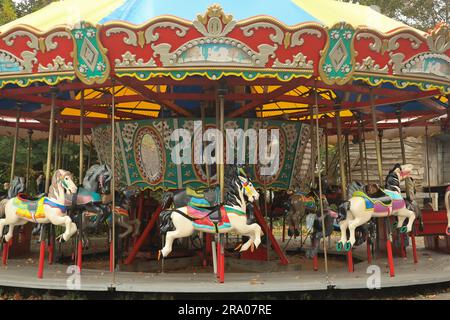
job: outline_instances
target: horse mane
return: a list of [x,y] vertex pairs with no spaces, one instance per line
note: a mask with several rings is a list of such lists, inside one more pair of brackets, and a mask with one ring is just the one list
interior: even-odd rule
[[86,188],[89,183],[89,180],[93,174],[97,171],[100,166],[100,164],[94,164],[87,170],[85,176],[83,180],[83,187]]
[[62,170],[63,169],[60,169],[56,170],[52,177],[51,184],[49,188],[48,197],[50,198],[57,199],[58,197],[58,193],[59,193],[57,188],[58,182],[59,181],[61,177],[66,171]]
[[240,198],[238,187],[240,185],[240,181],[238,177],[238,174],[237,167],[233,165],[228,165],[230,166],[226,166],[226,168],[224,177],[225,187],[226,185],[224,200],[226,204],[237,206],[238,206],[242,205],[236,201]]
[[8,191],[8,199],[11,199],[15,197],[20,193],[23,193],[25,190],[25,178],[23,177],[19,177],[15,176]]
[[352,197],[353,193],[360,191],[365,192],[365,185],[358,181],[353,181],[348,185],[347,192],[348,197]]

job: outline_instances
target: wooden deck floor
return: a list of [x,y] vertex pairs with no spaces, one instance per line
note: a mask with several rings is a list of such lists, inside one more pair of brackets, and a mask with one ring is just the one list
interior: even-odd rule
[[[82,273],[80,291],[101,291],[114,290],[120,292],[177,293],[193,293],[266,292],[306,291],[325,290],[331,286],[337,289],[366,289],[369,275],[367,271],[368,263],[365,261],[355,264],[355,273],[350,273],[344,268],[330,270],[327,278],[321,261],[319,271],[306,270],[294,271],[288,267],[285,271],[271,272],[232,273],[226,271],[224,284],[219,284],[212,273],[166,273],[116,272],[114,281],[112,274],[106,271],[84,269]],[[419,264],[413,264],[410,251],[407,259],[395,258],[395,277],[389,277],[387,259],[374,260],[371,264],[381,267],[381,288],[429,284],[434,283],[450,282],[450,255],[433,252],[423,249],[419,251]],[[37,272],[36,261],[28,260],[10,260],[8,266],[0,268],[0,286],[37,289],[70,290],[67,285],[70,274],[66,274],[68,265],[61,265],[45,266],[44,279],[37,279]]]

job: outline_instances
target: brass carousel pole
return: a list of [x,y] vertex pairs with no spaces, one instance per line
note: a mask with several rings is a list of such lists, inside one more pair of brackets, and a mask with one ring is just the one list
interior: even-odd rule
[[350,149],[349,138],[349,134],[347,131],[345,134],[345,140],[346,150],[345,148],[346,153],[346,157],[347,167],[346,165],[347,171],[347,178],[350,183],[352,180],[351,168]]
[[326,236],[325,221],[323,204],[322,197],[323,192],[322,188],[321,173],[321,160],[320,149],[319,126],[319,113],[318,98],[317,94],[316,79],[315,81],[315,104],[313,108],[313,112],[315,116],[315,133],[317,154],[318,172],[319,201],[321,215],[323,242],[324,258],[326,278],[328,282],[328,261],[326,240]]
[[[370,97],[372,120],[374,135],[375,145],[377,161],[377,165],[379,181],[379,185],[383,187],[382,159],[381,140],[382,136],[382,132],[378,130],[377,122],[376,107],[374,103],[374,97],[371,91]],[[388,260],[390,271],[390,277],[394,276],[394,270],[392,248],[392,240],[391,229],[390,225],[389,218],[384,219],[385,225],[385,229],[387,237],[386,242],[386,247],[388,255]],[[377,250],[380,246],[379,242],[380,234],[379,235],[380,225],[377,219]]]
[[[310,132],[311,150],[310,169],[311,179],[310,188],[315,188],[315,160],[316,148],[318,148],[316,145],[315,137],[316,135],[315,131],[314,114],[314,106],[311,105],[310,110],[310,127],[311,131]],[[317,93],[315,89],[315,96],[317,96]]]
[[383,184],[382,163],[381,146],[379,132],[377,124],[376,108],[374,105],[373,95],[371,93],[370,98],[371,106],[372,120],[374,136],[376,154],[377,162],[377,168],[380,186],[384,185]]
[[51,165],[52,151],[55,126],[55,114],[56,104],[55,106],[56,100],[56,92],[52,92],[51,101],[51,112],[50,116],[49,135],[48,141],[47,158],[46,165],[45,186],[45,193],[48,193],[50,185],[51,175]]
[[[219,112],[219,128],[220,134],[219,136],[221,140],[219,144],[219,148],[220,150],[218,154],[219,168],[220,197],[220,201],[223,206],[224,200],[225,191],[224,170],[224,161],[225,163],[224,154],[224,126],[225,116],[224,112],[225,104],[224,96],[226,92],[226,88],[219,88],[218,92]],[[225,265],[224,256],[224,246],[223,235],[219,234],[218,257],[218,270],[219,282],[222,283],[224,282],[224,263]]]
[[116,238],[115,221],[115,200],[116,202],[115,195],[115,89],[114,80],[112,80],[112,88],[111,119],[111,176],[112,174],[111,181],[111,187],[112,205],[111,209],[112,221],[112,235],[110,253],[111,255],[110,260],[110,270],[112,273],[113,282],[114,284],[116,279],[115,268],[115,242]]
[[[396,110],[397,119],[398,121],[399,137],[401,149],[402,160],[402,164],[406,164],[406,156],[404,140],[403,129],[401,114],[401,107],[398,107]],[[406,194],[408,197],[410,191],[409,189],[410,185],[411,184],[407,183],[405,184],[406,190]]]
[[[49,128],[49,133],[47,153],[46,167],[45,180],[45,193],[48,194],[50,185],[51,178],[52,156],[53,143],[55,131],[56,92],[56,91],[51,91],[51,108]],[[38,278],[42,279],[43,277],[44,266],[45,254],[45,224],[43,224],[41,228],[40,235],[40,253],[39,257]]]
[[18,142],[19,129],[20,117],[20,108],[21,107],[17,106],[17,112],[16,119],[15,130],[13,146],[12,158],[11,163],[10,182],[11,184],[13,180],[15,173],[15,168],[17,152]]
[[82,90],[81,93],[80,114],[80,135],[79,156],[79,184],[81,184],[83,180],[84,168],[84,120],[85,116],[84,105],[84,90]]
[[59,117],[57,112],[55,120],[55,132],[54,136],[55,142],[53,156],[53,167],[55,170],[59,169],[58,166],[58,159],[59,143],[60,123],[58,119]]
[[328,132],[325,127],[324,133],[325,135],[325,173],[327,178],[328,178],[328,174],[329,158],[328,141]]
[[365,181],[364,172],[364,161],[363,142],[363,133],[362,122],[359,112],[357,115],[358,128],[359,144],[360,169],[361,178],[361,182],[364,184],[368,183],[368,180],[367,182]]
[[29,192],[30,180],[31,160],[32,142],[32,138],[33,132],[30,128],[27,132],[28,136],[27,156],[26,178],[26,190],[27,194]]
[[341,122],[340,111],[340,107],[338,107],[338,109],[335,113],[336,120],[337,136],[338,151],[337,151],[339,156],[340,176],[341,182],[342,196],[342,200],[347,200],[347,186],[345,169],[343,153],[342,146],[342,131]]

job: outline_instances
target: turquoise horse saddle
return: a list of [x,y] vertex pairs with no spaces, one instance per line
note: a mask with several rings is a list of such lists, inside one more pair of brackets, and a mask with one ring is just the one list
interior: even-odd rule
[[365,201],[365,206],[367,210],[373,211],[377,213],[391,212],[405,207],[405,202],[399,193],[389,190],[378,189],[378,192],[369,196],[365,192],[361,191],[357,191],[353,193],[353,197],[362,197]]

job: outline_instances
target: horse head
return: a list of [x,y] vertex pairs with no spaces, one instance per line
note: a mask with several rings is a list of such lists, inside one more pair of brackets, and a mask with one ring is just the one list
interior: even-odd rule
[[244,191],[245,196],[246,195],[250,202],[258,201],[259,197],[259,194],[248,176],[245,171],[242,167],[238,167],[237,169],[238,177],[241,183],[241,185]]
[[64,197],[58,190],[62,188],[63,192],[67,194],[75,194],[78,188],[73,181],[73,174],[68,171],[61,169],[57,169],[52,178],[52,182],[49,191],[49,197],[54,198],[58,198],[58,195]]
[[398,177],[399,180],[401,181],[410,176],[414,167],[412,164],[407,164],[401,165],[397,163],[389,172],[391,175],[391,173],[395,173]]
[[105,194],[109,193],[110,183],[112,177],[112,173],[110,167],[105,164],[101,165],[99,164],[95,164],[87,171],[85,177],[83,181],[83,187],[88,190],[92,192],[96,192],[98,193]]
[[247,197],[249,202],[257,201],[259,198],[259,194],[254,187],[252,183],[242,168],[235,165],[227,165],[225,172],[225,185],[226,187],[225,202],[236,203],[241,201],[243,194]]
[[13,180],[8,191],[8,198],[10,199],[16,197],[19,193],[23,193],[25,190],[25,178],[23,177],[19,177],[15,176]]

